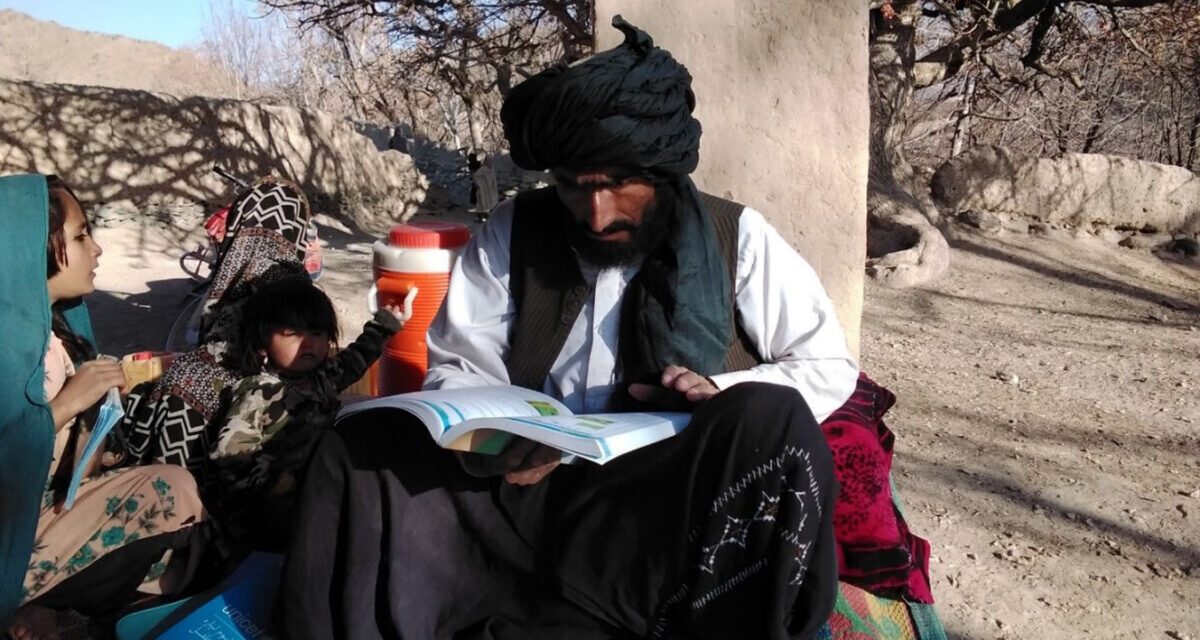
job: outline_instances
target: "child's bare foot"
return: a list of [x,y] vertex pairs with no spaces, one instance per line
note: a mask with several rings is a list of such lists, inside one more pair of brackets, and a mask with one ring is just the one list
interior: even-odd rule
[[33,605],[26,605],[17,610],[7,631],[8,638],[15,640],[56,640],[60,639],[55,612],[47,608]]

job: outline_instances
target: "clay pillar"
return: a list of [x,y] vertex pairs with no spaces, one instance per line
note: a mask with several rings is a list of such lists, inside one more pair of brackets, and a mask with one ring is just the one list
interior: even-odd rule
[[610,25],[614,13],[646,31],[690,70],[697,99],[696,115],[703,125],[700,166],[693,178],[702,190],[731,198],[761,211],[816,269],[835,304],[853,352],[857,355],[863,299],[863,278],[866,244],[866,197],[869,112],[868,97],[867,4],[835,0],[596,0],[597,50],[611,48],[623,39]]

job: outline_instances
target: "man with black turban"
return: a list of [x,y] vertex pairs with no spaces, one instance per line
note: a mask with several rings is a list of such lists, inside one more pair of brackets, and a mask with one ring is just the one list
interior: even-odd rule
[[552,171],[556,184],[498,205],[455,266],[446,300],[429,333],[428,389],[513,384],[545,391],[579,413],[664,405],[694,412],[689,427],[676,436],[605,463],[559,464],[559,453],[521,440],[498,456],[454,454],[437,447],[418,423],[394,409],[367,409],[346,417],[315,453],[283,582],[281,618],[290,637],[417,638],[805,638],[815,633],[833,608],[837,577],[831,520],[836,489],[830,453],[817,424],[847,400],[858,375],[829,300],[814,272],[755,210],[698,192],[689,175],[697,166],[700,131],[688,72],[646,34],[616,17],[626,42],[575,65],[551,68],[512,89],[500,114],[517,165]]

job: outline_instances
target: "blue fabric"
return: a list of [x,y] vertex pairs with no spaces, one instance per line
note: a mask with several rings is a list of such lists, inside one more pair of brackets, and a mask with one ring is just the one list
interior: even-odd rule
[[[46,285],[46,252],[48,229],[48,194],[44,175],[0,176],[0,273],[0,308],[3,314],[3,346],[0,350],[0,488],[0,586],[0,628],[5,628],[21,600],[22,586],[33,544],[41,500],[51,460],[54,434],[52,416],[44,396],[44,359],[50,332],[50,307]],[[91,328],[85,305],[81,303],[64,314],[75,331],[91,340]]]
[[945,631],[934,605],[910,602],[907,603],[918,637],[922,640],[948,640]]

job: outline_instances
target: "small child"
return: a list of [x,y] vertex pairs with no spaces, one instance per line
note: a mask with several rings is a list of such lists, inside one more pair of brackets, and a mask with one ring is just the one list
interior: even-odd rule
[[323,431],[331,426],[341,405],[338,394],[363,376],[382,351],[383,345],[402,326],[399,308],[390,305],[379,310],[352,344],[331,357],[330,350],[338,341],[337,318],[330,299],[307,278],[294,278],[265,285],[246,300],[240,325],[242,369],[248,376],[235,385],[229,410],[219,426],[210,455],[218,475],[221,492],[215,511],[235,539],[241,538],[256,547],[272,546],[285,540],[288,527],[297,486],[310,453]]

